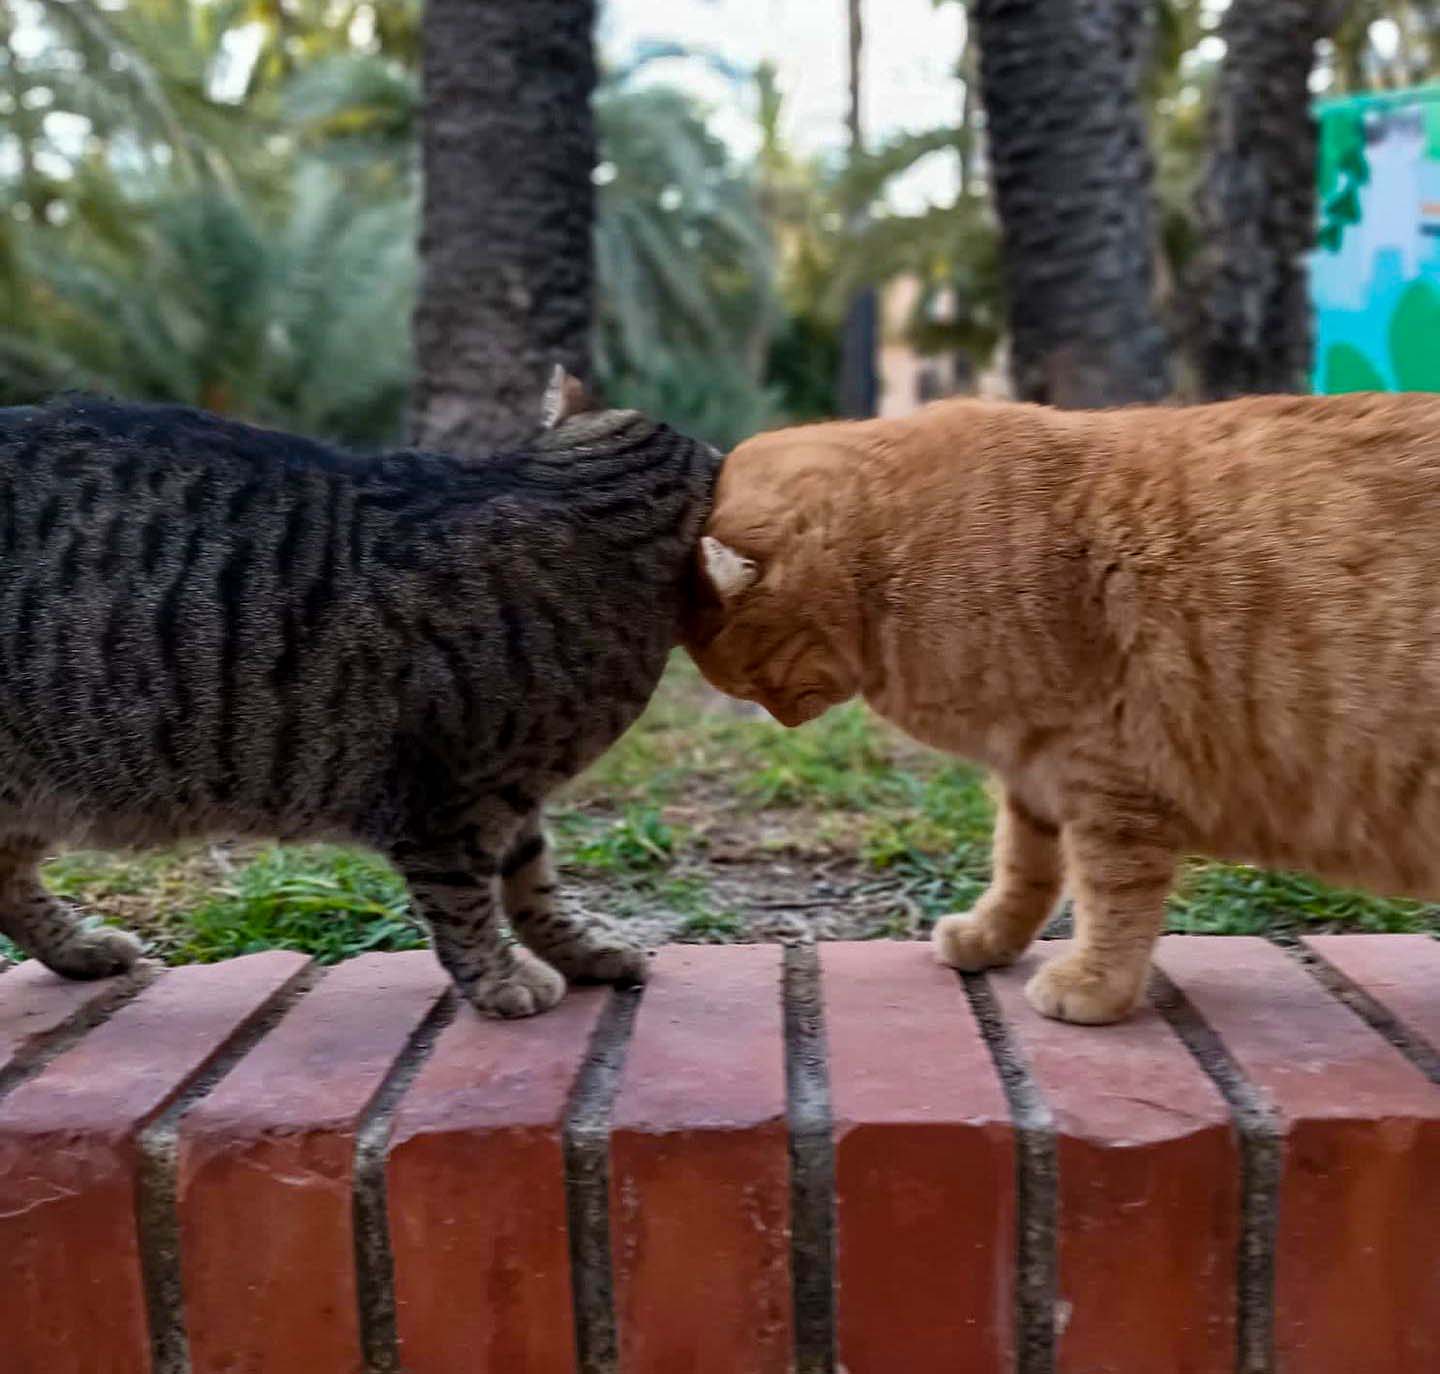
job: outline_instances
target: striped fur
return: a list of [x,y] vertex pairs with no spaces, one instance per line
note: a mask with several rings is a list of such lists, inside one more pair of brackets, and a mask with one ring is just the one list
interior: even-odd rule
[[1028,991],[1040,1010],[1075,1022],[1119,1019],[1138,998],[1179,855],[1189,852],[1312,871],[1336,880],[1432,897],[1440,895],[1440,396],[1256,398],[1212,406],[1075,413],[973,402],[944,402],[905,420],[805,427],[755,438],[725,460],[682,636],[710,681],[796,725],[857,692],[918,739],[987,764],[1003,784],[992,885],[971,913],[944,918],[935,932],[939,957],[966,970],[1012,961],[1028,945],[1064,887],[1075,900],[1077,949],[1038,972]]
[[[472,463],[412,451],[365,459],[185,409],[82,400],[0,413],[0,930],[60,973],[93,977],[133,962],[137,945],[119,932],[89,932],[38,886],[34,861],[56,842],[132,847],[212,834],[344,839],[375,847],[401,866],[445,965],[478,1007],[506,1015],[537,1011],[559,999],[564,983],[543,955],[571,976],[642,977],[642,952],[557,910],[539,817],[545,795],[601,754],[643,709],[674,641],[680,577],[709,504],[717,459],[712,451],[628,411],[575,417],[520,451]],[[506,940],[496,902],[499,889],[523,902],[514,924],[527,950]]]

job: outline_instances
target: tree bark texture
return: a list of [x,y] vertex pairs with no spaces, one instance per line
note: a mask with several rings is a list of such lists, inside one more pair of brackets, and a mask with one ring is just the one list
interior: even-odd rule
[[1332,0],[1233,0],[1219,30],[1228,45],[1212,95],[1207,160],[1197,195],[1196,214],[1199,244],[1189,280],[1189,340],[1199,391],[1208,400],[1257,393],[1306,391],[1313,346],[1304,257],[1315,236],[1316,132],[1308,83],[1318,40],[1335,27],[1343,7]]
[[[839,373],[836,386],[836,409],[841,418],[866,419],[876,414],[880,395],[876,361],[879,342],[879,293],[872,284],[861,287],[850,302],[842,323]],[[865,153],[862,106],[864,35],[862,0],[847,0],[848,80],[847,126],[851,159],[858,161]],[[868,219],[868,207],[858,207],[851,228],[856,235],[863,230]]]
[[1095,407],[1161,399],[1168,390],[1167,346],[1154,304],[1155,220],[1142,96],[1150,49],[1151,7],[1147,0],[975,0],[971,7],[979,41],[981,97],[986,111],[990,168],[1001,226],[1008,301],[1013,383],[1018,398],[1069,407]]
[[594,283],[592,239],[596,145],[591,100],[596,78],[593,44],[594,0],[427,0],[424,24],[424,85],[422,273],[414,324],[417,369],[412,426],[417,444],[470,456],[512,443],[536,426],[546,377],[557,362],[575,375],[588,378]]

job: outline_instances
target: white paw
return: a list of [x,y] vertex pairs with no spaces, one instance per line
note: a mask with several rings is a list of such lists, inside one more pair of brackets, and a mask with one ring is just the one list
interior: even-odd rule
[[1111,1023],[1124,1019],[1139,1001],[1140,989],[1132,978],[1097,974],[1074,956],[1056,959],[1045,965],[1030,979],[1025,990],[1028,1000],[1043,1015],[1066,1022],[1091,1025]]
[[119,928],[94,924],[78,931],[50,956],[40,960],[53,971],[65,977],[80,980],[96,979],[123,973],[132,967],[144,952],[143,943],[138,937]]
[[467,990],[468,998],[481,1013],[506,1019],[525,1017],[548,1010],[561,1000],[566,990],[565,977],[522,947],[514,951],[514,961],[505,976],[477,983]]
[[648,974],[648,960],[644,948],[602,918],[591,918],[583,925],[573,929],[569,937],[550,945],[537,945],[540,953],[572,982],[606,983],[628,986],[644,983]]
[[932,947],[936,958],[941,963],[966,972],[975,972],[1012,963],[1019,954],[996,947],[986,923],[973,912],[945,916],[937,922],[932,935]]

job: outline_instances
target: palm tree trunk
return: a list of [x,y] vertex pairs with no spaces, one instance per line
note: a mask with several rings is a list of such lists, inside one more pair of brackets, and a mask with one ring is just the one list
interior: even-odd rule
[[977,109],[976,90],[978,83],[978,69],[976,59],[976,45],[972,34],[968,32],[958,65],[958,71],[962,84],[962,98],[957,146],[958,164],[957,190],[959,199],[964,200],[969,196],[974,185]]
[[1362,91],[1367,88],[1366,59],[1373,56],[1369,34],[1369,25],[1374,16],[1369,6],[1344,6],[1348,11],[1336,25],[1333,34],[1334,51],[1335,93],[1352,93]]
[[417,443],[458,453],[482,453],[514,441],[535,426],[546,373],[558,362],[575,375],[588,377],[592,312],[595,135],[590,102],[596,76],[593,49],[594,0],[427,0],[424,24],[424,202],[421,238],[422,277],[414,324],[417,365],[413,426]]
[[979,38],[981,90],[989,139],[989,164],[1001,225],[1008,299],[1013,385],[1019,398],[1071,407],[1092,407],[1161,399],[1168,389],[1167,348],[1152,299],[1154,238],[1151,172],[1141,94],[1149,53],[1151,5],[1145,0],[975,0],[972,9]]
[[[866,285],[859,290],[851,301],[842,324],[840,370],[837,385],[837,410],[846,418],[865,418],[875,414],[878,403],[878,381],[876,363],[878,340],[878,293],[873,285]],[[863,27],[862,0],[847,0],[847,18],[849,65],[849,99],[847,117],[851,159],[863,157],[862,88]],[[850,230],[858,233],[867,219],[866,207],[854,207]]]
[[1220,29],[1228,47],[1211,98],[1208,158],[1197,196],[1198,253],[1190,277],[1190,343],[1200,392],[1210,400],[1246,394],[1304,391],[1308,386],[1312,344],[1304,258],[1315,231],[1315,130],[1308,86],[1317,41],[1333,30],[1344,7],[1331,0],[1233,0]]
[[862,0],[847,0],[848,88],[847,126],[852,154],[859,152],[863,147],[861,95],[862,89],[863,18]]

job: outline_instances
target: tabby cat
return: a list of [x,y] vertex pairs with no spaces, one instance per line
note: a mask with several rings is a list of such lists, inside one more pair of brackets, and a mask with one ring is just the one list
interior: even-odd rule
[[472,463],[416,451],[365,459],[187,409],[77,400],[0,412],[0,932],[59,974],[82,978],[111,974],[135,962],[140,943],[116,928],[92,928],[42,888],[35,866],[56,842],[139,847],[210,834],[355,841],[387,854],[403,873],[441,961],[468,1000],[484,1012],[519,1017],[554,1005],[570,979],[641,980],[645,954],[606,924],[562,912],[540,822],[544,796],[603,752],[644,708],[675,639],[681,581],[711,500],[718,454],[633,412],[578,413],[573,384],[558,376],[546,403],[549,425],[527,448]]
[[1440,395],[1352,395],[1329,398],[1257,398],[1207,406],[1081,413],[970,401],[942,402],[906,419],[800,427],[750,439],[725,460],[691,583],[681,638],[710,682],[796,726],[857,693],[917,739],[984,763],[1002,783],[992,883],[971,912],[944,917],[933,935],[938,958],[965,971],[1013,962],[1067,889],[1074,902],[1076,944],[1029,981],[1028,997],[1042,1013],[1083,1024],[1121,1019],[1139,999],[1179,857],[1189,852],[1311,871],[1334,880],[1440,897]]

